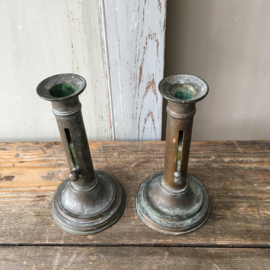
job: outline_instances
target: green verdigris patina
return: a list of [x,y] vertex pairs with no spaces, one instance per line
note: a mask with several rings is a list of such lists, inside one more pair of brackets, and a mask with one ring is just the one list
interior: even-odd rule
[[177,84],[172,86],[171,85],[170,91],[169,89],[170,94],[176,98],[181,99],[191,99],[196,93],[196,91],[194,87],[190,85],[186,84]]
[[57,121],[64,148],[69,166],[69,171],[68,178],[59,185],[54,194],[52,204],[52,214],[56,224],[62,229],[70,233],[81,235],[93,234],[105,230],[114,224],[122,216],[125,206],[125,193],[119,182],[111,175],[102,171],[94,171],[93,165],[81,111],[81,104],[79,101],[79,96],[84,90],[86,86],[86,82],[84,78],[78,75],[71,73],[58,74],[45,79],[38,85],[37,90],[38,95],[43,99],[51,101],[54,115]]
[[175,93],[174,96],[175,98],[184,99],[188,99],[192,98],[192,95],[191,94],[186,92],[179,91]]
[[177,154],[176,170],[176,171],[180,171],[181,167],[182,152],[183,146],[183,132],[184,134],[183,130],[180,130],[179,133],[178,143]]
[[78,165],[76,156],[73,143],[71,143],[73,142],[69,143],[69,146],[72,158],[74,165],[75,168],[79,168]]
[[55,86],[50,90],[50,94],[55,97],[65,97],[70,95],[76,91],[74,90],[76,90],[74,86],[67,84],[60,84]]
[[79,168],[78,165],[76,156],[74,147],[71,137],[69,130],[70,129],[64,129],[66,136],[70,152],[72,160],[69,160],[73,169],[77,169]]

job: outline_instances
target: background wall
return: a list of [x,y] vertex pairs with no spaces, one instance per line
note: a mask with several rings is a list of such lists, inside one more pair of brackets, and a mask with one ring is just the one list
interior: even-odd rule
[[184,73],[196,75],[206,80],[211,88],[209,94],[204,100],[197,103],[197,112],[194,119],[193,140],[221,140],[270,139],[270,33],[270,0],[264,0],[181,0],[168,0],[167,11],[167,19],[165,61],[165,76],[180,73]]
[[164,55],[166,15],[166,1],[156,0],[138,0],[134,1],[118,0],[99,0],[100,5],[103,9],[104,21],[101,25],[105,43],[104,60],[108,76],[106,76],[108,86],[110,94],[111,114],[111,121],[114,140],[161,140],[162,115],[162,97],[158,91],[158,83],[163,78],[164,66]]
[[[60,140],[56,122],[52,113],[50,103],[42,100],[36,94],[36,87],[39,82],[47,77],[58,73],[73,72],[84,76],[88,83],[87,89],[81,96],[85,124],[89,140],[159,140],[161,136],[162,99],[156,87],[163,76],[164,41],[166,1],[139,0],[126,5],[126,0],[80,0],[76,1],[70,0],[23,0],[1,0],[0,5],[0,28],[1,32],[0,53],[1,90],[0,109],[0,141]],[[187,73],[196,75],[206,80],[210,87],[210,93],[204,100],[198,103],[194,125],[193,140],[270,139],[270,126],[269,122],[270,110],[269,102],[270,96],[270,32],[270,0],[168,0],[165,64],[165,76],[178,73]],[[166,114],[164,113],[163,127],[166,126]]]
[[[2,0],[0,4],[0,30],[1,34],[0,53],[1,92],[0,107],[0,141],[26,141],[49,140],[60,140],[60,136],[50,103],[39,98],[36,93],[36,87],[44,79],[52,75],[60,73],[76,73],[84,76],[88,84],[87,88],[81,96],[85,125],[90,140],[112,140],[112,133],[110,129],[110,117],[107,99],[107,91],[103,67],[101,42],[99,24],[98,6],[96,1],[50,0],[38,0],[34,1],[28,0]],[[97,96],[93,89],[100,89]]]
[[154,0],[140,0],[131,2],[127,4],[127,0],[45,0],[0,0],[0,31],[1,35],[0,50],[1,95],[0,102],[0,141],[48,141],[61,140],[50,103],[39,98],[36,93],[36,87],[43,80],[52,75],[62,73],[76,73],[86,78],[87,88],[80,97],[85,125],[89,140],[161,140],[162,106],[162,99],[157,90],[157,85],[163,76],[164,60],[166,1]]

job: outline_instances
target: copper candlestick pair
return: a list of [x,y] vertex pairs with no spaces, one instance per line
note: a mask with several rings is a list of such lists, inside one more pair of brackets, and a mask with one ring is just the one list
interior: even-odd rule
[[[81,105],[77,96],[85,90],[86,82],[81,76],[73,74],[61,74],[47,78],[38,85],[37,92],[40,97],[52,102],[53,112],[56,118],[70,171],[68,179],[61,183],[55,192],[52,205],[52,214],[58,226],[69,233],[85,235],[99,232],[113,225],[123,214],[125,206],[125,196],[124,191],[119,183],[114,177],[107,173],[99,171],[94,171],[81,112]],[[206,190],[199,180],[187,173],[193,118],[196,110],[195,103],[205,97],[208,92],[208,86],[204,81],[194,76],[186,75],[176,75],[163,79],[159,86],[160,93],[168,100],[167,112],[168,116],[164,172],[159,172],[146,179],[139,188],[136,199],[136,209],[139,216],[144,223],[151,228],[164,233],[175,234],[187,233],[196,229],[203,225],[209,216],[209,198]]]

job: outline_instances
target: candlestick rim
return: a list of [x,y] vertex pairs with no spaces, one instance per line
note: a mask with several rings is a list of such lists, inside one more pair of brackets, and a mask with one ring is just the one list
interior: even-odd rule
[[[43,99],[49,101],[58,102],[65,101],[69,99],[73,98],[79,95],[83,92],[86,87],[87,84],[85,79],[81,76],[76,74],[70,73],[65,73],[61,74],[57,74],[49,77],[40,82],[36,90],[38,95]],[[74,92],[66,96],[54,96],[51,94],[51,90],[58,85],[67,85],[73,88],[74,88]]]
[[[166,77],[160,81],[158,88],[160,93],[166,100],[171,101],[177,103],[181,103],[185,104],[194,103],[199,101],[203,99],[208,95],[209,91],[209,86],[204,80],[197,76],[186,74],[175,74],[177,75],[173,75]],[[176,85],[178,84],[185,84],[190,85],[195,88],[196,92],[192,98],[183,99],[179,98],[173,96],[169,91],[172,86]]]

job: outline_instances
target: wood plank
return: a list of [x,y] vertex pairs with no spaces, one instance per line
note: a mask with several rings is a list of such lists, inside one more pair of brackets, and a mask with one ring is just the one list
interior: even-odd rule
[[32,246],[30,247],[0,247],[0,256],[1,254],[0,266],[1,270],[24,269],[97,269],[192,269],[214,270],[233,269],[270,269],[270,249],[244,249],[238,248],[234,249],[222,248],[184,248],[176,247],[172,248],[158,247],[40,247]]
[[152,1],[140,0],[127,3],[125,0],[99,0],[101,19],[101,27],[104,46],[104,61],[108,74],[107,80],[110,90],[114,135],[115,140],[161,140],[162,105],[162,98],[158,91],[158,83],[163,78],[164,60],[165,33],[166,1]]
[[115,176],[124,187],[127,197],[127,202],[124,215],[113,227],[101,233],[84,237],[69,234],[59,229],[52,219],[50,208],[53,192],[60,183],[69,174],[63,150],[60,143],[0,143],[0,243],[36,243],[55,244],[59,243],[72,244],[102,244],[179,245],[255,245],[270,245],[270,202],[269,198],[270,186],[270,141],[216,141],[214,142],[193,142],[191,146],[189,172],[201,180],[209,192],[211,203],[211,211],[210,218],[204,226],[195,232],[186,235],[178,236],[163,235],[150,229],[141,222],[135,211],[135,198],[138,187],[147,177],[163,168],[164,150],[165,142],[91,142],[90,146],[95,169],[107,171]]
[[82,0],[75,1],[71,0],[41,0],[37,1],[1,0],[0,8],[3,12],[0,18],[1,32],[3,38],[0,44],[0,65],[1,77],[6,79],[1,85],[0,127],[0,137],[2,141],[61,140],[56,122],[51,110],[51,104],[39,98],[35,91],[38,84],[47,77],[60,73],[76,73],[82,75],[87,81],[87,87],[85,91],[80,97],[86,130],[89,140],[112,140],[112,134],[108,95],[103,64],[100,35],[98,6],[96,1]]

